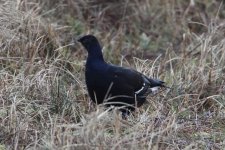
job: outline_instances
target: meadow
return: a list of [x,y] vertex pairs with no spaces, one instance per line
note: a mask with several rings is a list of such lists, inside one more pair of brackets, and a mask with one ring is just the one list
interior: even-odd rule
[[[88,150],[93,149],[155,149],[169,150],[190,149],[225,149],[225,26],[225,5],[223,0],[129,0],[29,0],[0,0],[0,150],[13,149],[84,149]],[[103,53],[106,61],[121,66],[133,68],[149,76],[163,80],[172,89],[161,89],[158,94],[153,94],[149,96],[146,103],[135,111],[126,119],[122,119],[117,109],[110,111],[102,105],[96,106],[91,102],[86,89],[84,75],[87,53],[84,48],[76,41],[81,35],[93,34],[100,40],[103,47]]]

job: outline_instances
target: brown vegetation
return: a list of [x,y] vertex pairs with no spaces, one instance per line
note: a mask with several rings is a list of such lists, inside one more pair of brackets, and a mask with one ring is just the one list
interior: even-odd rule
[[[224,149],[225,129],[225,51],[225,5],[219,0],[207,0],[203,1],[197,0],[184,1],[172,0],[128,0],[124,1],[114,0],[45,0],[1,0],[0,7],[0,149],[86,149]],[[109,111],[103,107],[90,104],[84,80],[84,64],[87,53],[75,40],[80,36],[88,33],[93,34],[99,38],[104,47],[103,52],[107,61],[120,65],[132,67],[148,75],[164,80],[172,89],[162,91],[156,95],[149,96],[148,102],[124,121],[117,111]]]

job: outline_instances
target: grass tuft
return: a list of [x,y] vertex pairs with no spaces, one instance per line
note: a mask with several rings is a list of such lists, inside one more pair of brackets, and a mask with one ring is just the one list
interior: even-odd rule
[[[1,0],[0,9],[0,149],[220,149],[224,148],[225,128],[224,116],[225,94],[225,43],[224,39],[225,27],[224,17],[225,13],[224,4],[220,1],[204,1],[194,0],[186,1],[162,0],[154,1],[142,0],[138,1],[134,0],[124,1],[112,0],[108,1],[98,0],[91,1],[87,0],[68,1],[54,0],[42,1],[38,0],[14,1]],[[146,104],[124,120],[121,115],[115,108],[112,112],[101,106],[96,106],[91,103],[86,88],[84,78],[84,65],[87,54],[75,40],[80,36],[88,33],[96,35],[101,41],[105,58],[108,62],[134,68],[146,75],[164,80],[171,89],[162,89],[158,94],[149,96]]]

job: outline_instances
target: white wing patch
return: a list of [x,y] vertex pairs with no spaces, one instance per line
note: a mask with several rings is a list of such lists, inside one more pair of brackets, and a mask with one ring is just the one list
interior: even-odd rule
[[145,83],[143,83],[143,85],[140,90],[136,91],[135,94],[139,94],[145,87]]
[[[137,95],[143,91],[141,90],[144,90],[146,88],[150,89],[152,91],[147,90],[146,93],[149,93],[147,94],[151,93],[156,94],[158,92],[159,88],[158,86],[156,87],[151,87],[153,88],[148,87],[147,88],[145,83],[143,83],[143,85],[140,90],[136,91],[135,94]],[[149,92],[147,92],[147,91],[148,91]]]
[[151,88],[150,86],[151,84],[149,80],[144,76],[142,76],[143,80],[144,80],[143,83],[142,87],[137,91],[135,93],[136,95],[141,94],[140,96],[144,96],[145,97],[149,94],[151,93],[156,94],[158,92],[159,88],[159,86],[153,87]]

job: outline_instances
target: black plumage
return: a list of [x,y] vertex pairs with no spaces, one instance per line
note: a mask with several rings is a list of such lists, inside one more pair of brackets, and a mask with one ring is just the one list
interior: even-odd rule
[[85,75],[88,92],[91,98],[95,103],[99,104],[103,103],[108,106],[112,105],[117,106],[123,106],[133,111],[136,106],[138,107],[142,105],[146,101],[146,97],[152,92],[152,88],[159,87],[164,87],[164,82],[162,81],[146,77],[146,76],[134,70],[113,65],[109,64],[105,62],[102,53],[102,49],[98,41],[95,36],[91,35],[87,35],[82,37],[78,40],[85,48],[88,52],[88,58],[87,56]]

